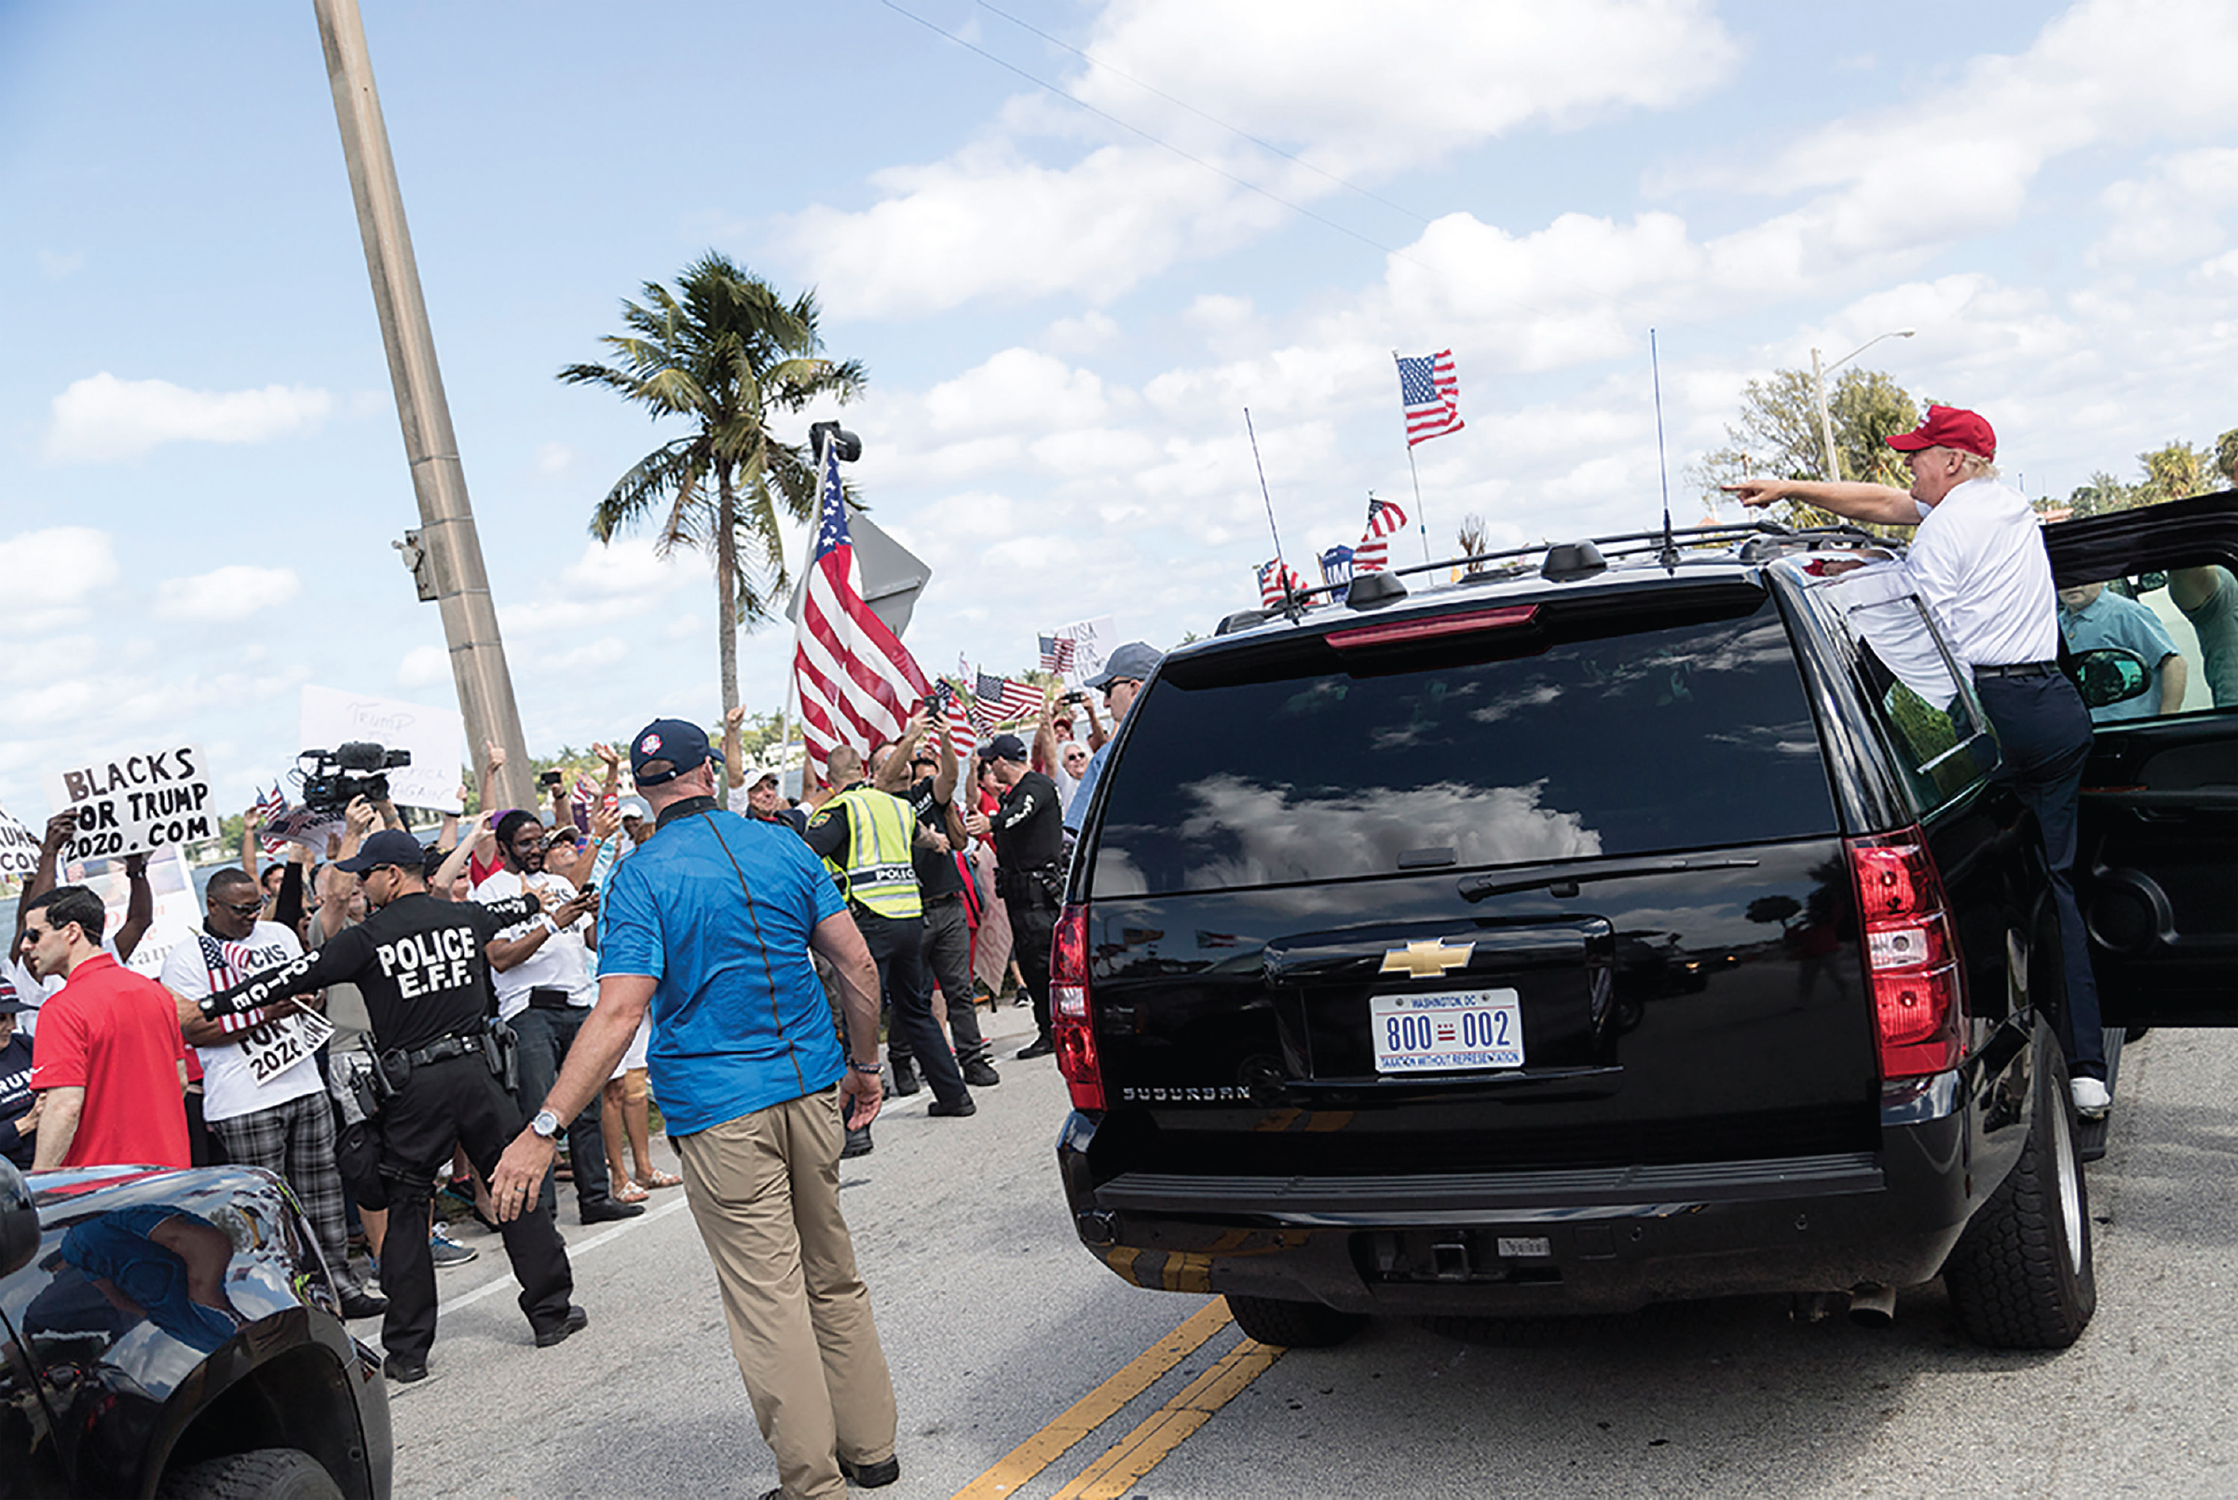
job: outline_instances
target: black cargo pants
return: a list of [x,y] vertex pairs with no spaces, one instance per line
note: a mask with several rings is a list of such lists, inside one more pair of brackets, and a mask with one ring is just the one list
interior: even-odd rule
[[930,986],[923,964],[923,925],[920,917],[887,918],[851,902],[850,909],[875,964],[884,1001],[890,1008],[890,1033],[907,1036],[910,1051],[936,1099],[952,1104],[969,1096],[955,1056],[931,1012]]
[[[972,996],[971,933],[961,893],[924,896],[922,956],[925,969],[941,988],[954,1052],[959,1062],[988,1058],[992,1046],[983,1036]],[[907,1031],[897,1027],[889,1035],[889,1055],[899,1064],[915,1055]]]
[[[478,1052],[412,1067],[400,1090],[386,1101],[380,1119],[383,1143],[381,1172],[389,1194],[389,1217],[381,1255],[380,1280],[390,1303],[383,1325],[384,1349],[408,1362],[423,1362],[435,1338],[437,1302],[435,1272],[429,1245],[429,1215],[433,1173],[449,1163],[455,1141],[487,1182],[523,1123],[518,1109]],[[565,1322],[572,1292],[571,1268],[550,1207],[540,1203],[502,1227],[504,1245],[521,1292],[517,1301],[535,1332],[553,1332]]]
[[1051,1001],[1051,953],[1057,908],[1055,899],[1032,876],[1019,877],[1024,889],[1007,894],[1004,898],[1012,929],[1014,957],[1023,983],[1031,999],[1039,1040],[1048,1041],[1052,1036]]

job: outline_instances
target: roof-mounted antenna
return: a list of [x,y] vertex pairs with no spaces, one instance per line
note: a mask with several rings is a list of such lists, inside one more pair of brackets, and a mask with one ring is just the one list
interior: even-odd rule
[[1655,330],[1650,328],[1651,366],[1662,495],[1663,543],[1658,559],[1669,571],[1675,572],[1678,556],[1673,535],[1669,501],[1667,459],[1665,451],[1663,419],[1660,396],[1659,363]]
[[1283,591],[1285,612],[1295,617],[1301,608],[1301,603],[1289,584],[1289,571],[1284,560],[1269,489],[1266,481],[1250,413],[1246,406],[1243,412],[1266,507],[1275,551],[1277,580]]

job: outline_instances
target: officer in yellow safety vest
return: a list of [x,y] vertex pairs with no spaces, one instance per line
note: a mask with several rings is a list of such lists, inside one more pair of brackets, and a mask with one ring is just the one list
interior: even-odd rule
[[926,1113],[938,1117],[970,1116],[976,1111],[954,1054],[932,1014],[931,987],[922,962],[922,901],[911,856],[919,828],[910,803],[865,784],[862,757],[850,747],[840,746],[827,757],[827,776],[838,791],[810,817],[804,836],[832,871],[877,968],[884,1004],[890,1008],[889,1029],[905,1036],[935,1098]]

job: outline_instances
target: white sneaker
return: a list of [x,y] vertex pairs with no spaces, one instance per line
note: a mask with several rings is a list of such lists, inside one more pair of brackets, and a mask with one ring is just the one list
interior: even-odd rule
[[2071,1080],[2070,1087],[2074,1107],[2082,1118],[2089,1120],[2103,1119],[2110,1113],[2112,1095],[2103,1080],[2089,1077],[2078,1077]]

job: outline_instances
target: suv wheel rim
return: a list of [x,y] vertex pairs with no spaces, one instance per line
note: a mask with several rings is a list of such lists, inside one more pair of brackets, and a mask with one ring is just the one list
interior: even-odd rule
[[2083,1209],[2080,1201],[2078,1165],[2073,1143],[2069,1109],[2064,1099],[2055,1098],[2051,1102],[2053,1113],[2053,1162],[2060,1202],[2060,1219],[2070,1266],[2079,1271],[2083,1263]]

